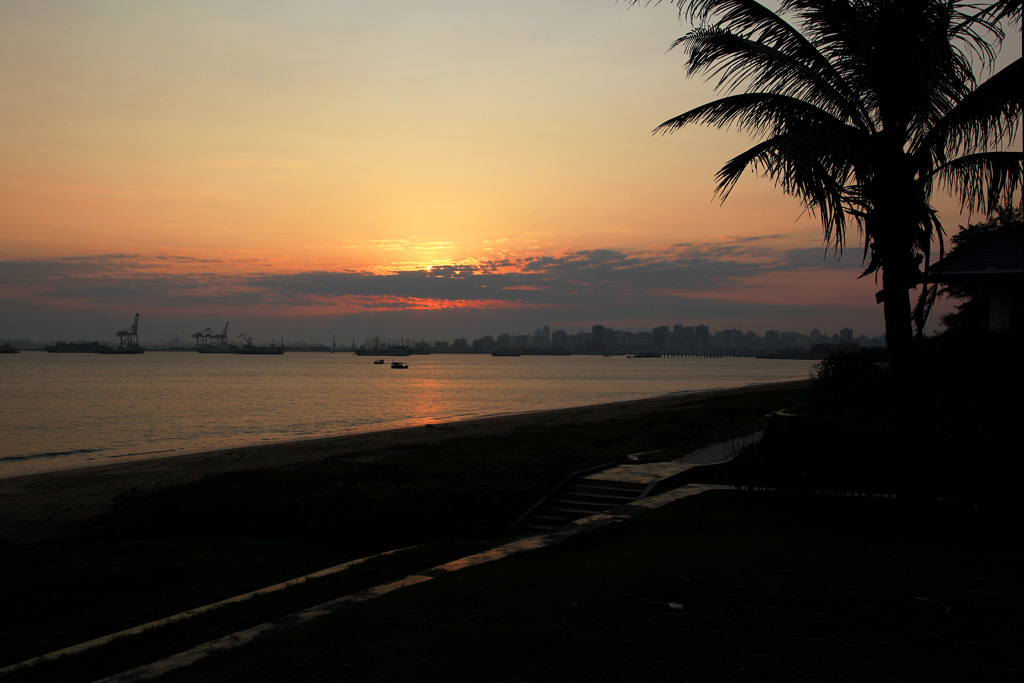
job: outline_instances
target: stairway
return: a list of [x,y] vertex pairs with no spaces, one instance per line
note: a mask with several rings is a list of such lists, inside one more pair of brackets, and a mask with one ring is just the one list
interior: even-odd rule
[[604,512],[633,502],[664,488],[670,481],[675,482],[681,474],[696,466],[676,461],[661,462],[655,461],[632,461],[607,464],[571,475],[513,524],[512,530],[518,533],[536,534],[551,531],[579,519]]
[[585,477],[579,477],[570,480],[531,511],[517,523],[516,530],[526,533],[541,533],[561,527],[573,521],[609,510],[632,502],[640,498],[648,487],[647,483],[590,479]]
[[649,496],[653,496],[692,482],[692,469],[716,465],[729,461],[736,452],[760,439],[761,431],[703,448],[683,458],[671,461],[637,460],[635,454],[627,460],[605,464],[571,474],[513,524],[509,530],[517,533],[540,534],[560,528],[574,521],[619,507]]

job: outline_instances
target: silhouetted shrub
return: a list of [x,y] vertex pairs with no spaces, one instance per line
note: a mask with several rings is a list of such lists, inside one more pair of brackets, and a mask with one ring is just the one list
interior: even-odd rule
[[739,486],[797,492],[896,494],[909,502],[921,498],[953,499],[994,508],[1018,506],[1014,482],[1019,439],[1016,427],[1017,403],[1004,392],[1007,386],[1016,394],[1022,374],[1019,346],[1010,335],[994,335],[965,344],[954,338],[929,339],[921,344],[912,381],[894,379],[879,350],[837,354],[820,363],[811,379],[812,395],[807,415],[775,417],[766,428],[761,444],[734,459],[731,476]]
[[815,366],[810,378],[812,412],[823,413],[852,412],[856,414],[888,412],[887,398],[892,382],[884,349],[871,348],[853,352],[839,352],[832,354]]

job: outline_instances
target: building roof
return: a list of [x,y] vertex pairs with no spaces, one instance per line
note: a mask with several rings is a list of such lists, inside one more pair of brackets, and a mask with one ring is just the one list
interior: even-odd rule
[[965,277],[1018,276],[1024,274],[1024,235],[1004,229],[996,229],[966,244],[959,246],[954,252],[932,265],[929,269],[927,279],[933,282],[947,282]]

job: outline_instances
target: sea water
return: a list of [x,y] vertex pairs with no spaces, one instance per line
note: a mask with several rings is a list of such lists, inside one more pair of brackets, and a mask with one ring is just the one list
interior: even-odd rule
[[416,355],[400,359],[410,366],[402,370],[348,353],[287,353],[282,356],[245,356],[153,351],[134,356],[26,352],[0,356],[0,477],[246,445],[327,436],[480,417],[613,402],[671,394],[807,378],[813,362],[789,360],[567,356],[492,357],[488,355],[452,354]]

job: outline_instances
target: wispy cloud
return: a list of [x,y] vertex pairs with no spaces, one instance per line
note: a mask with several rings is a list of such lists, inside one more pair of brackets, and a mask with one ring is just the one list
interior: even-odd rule
[[[88,310],[124,311],[146,310],[149,316],[187,312],[216,311],[216,316],[297,316],[335,320],[346,316],[414,314],[423,315],[499,314],[522,319],[531,309],[537,319],[613,320],[680,316],[682,311],[732,313],[745,316],[796,312],[801,308],[800,285],[788,283],[794,275],[816,282],[815,306],[827,305],[828,288],[823,283],[837,280],[836,264],[818,248],[774,248],[771,237],[698,244],[678,244],[647,250],[598,249],[565,251],[557,254],[515,253],[471,263],[385,269],[282,271],[260,255],[213,258],[177,253],[137,254],[122,253],[0,262],[0,309],[77,311]],[[838,273],[852,283],[860,266],[856,259],[844,259]]]
[[773,272],[820,268],[829,264],[815,249],[765,250],[763,240],[744,239],[726,243],[674,245],[659,251],[634,252],[612,249],[576,250],[553,255],[523,254],[472,263],[405,269],[399,267],[385,272],[357,270],[273,272],[257,261],[205,258],[182,254],[114,254],[0,262],[0,285],[51,300],[103,300],[144,299],[151,305],[244,305],[260,302],[303,307],[305,299],[383,297],[381,307],[392,308],[396,300],[452,301],[462,308],[475,301],[520,306],[578,305],[587,300],[626,303],[639,298],[678,297],[715,290],[721,293],[736,290],[747,280]]

